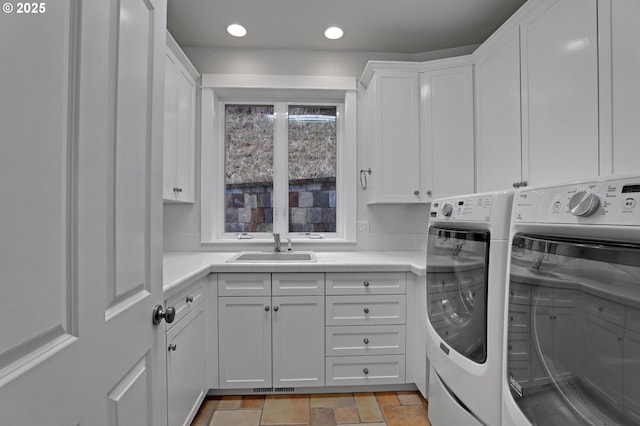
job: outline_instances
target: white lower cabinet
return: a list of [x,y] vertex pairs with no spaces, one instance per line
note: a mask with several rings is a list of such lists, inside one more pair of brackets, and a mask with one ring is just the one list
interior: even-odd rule
[[[324,386],[324,273],[302,274],[218,274],[219,371],[220,389],[264,388],[282,388]],[[251,296],[252,290],[259,295],[268,292],[268,296]],[[242,296],[230,296],[236,291]]]
[[406,273],[327,273],[326,320],[326,386],[359,385],[402,384],[406,381],[405,351],[406,325]]
[[203,282],[200,281],[166,301],[166,306],[174,306],[176,310],[176,319],[172,324],[167,324],[166,339],[167,355],[166,362],[167,384],[167,410],[169,426],[188,425],[194,417],[205,395],[206,390],[205,359],[205,313],[203,299]]

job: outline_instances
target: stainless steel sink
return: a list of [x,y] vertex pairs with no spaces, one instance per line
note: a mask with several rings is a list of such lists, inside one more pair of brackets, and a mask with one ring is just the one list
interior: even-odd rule
[[302,251],[292,252],[257,251],[255,252],[241,252],[226,261],[229,262],[315,262],[316,258],[315,253]]

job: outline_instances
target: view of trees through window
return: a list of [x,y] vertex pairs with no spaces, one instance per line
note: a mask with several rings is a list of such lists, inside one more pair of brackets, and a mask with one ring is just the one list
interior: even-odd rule
[[288,209],[288,232],[336,232],[336,194],[337,106],[294,105],[288,106],[287,123],[287,134],[275,136],[275,124],[274,105],[238,105],[226,104],[225,112],[225,232],[239,233],[246,232],[273,232],[274,220],[274,146],[280,146],[279,152],[287,153],[288,182],[276,183],[276,185],[288,185],[288,199],[275,205],[287,204]]

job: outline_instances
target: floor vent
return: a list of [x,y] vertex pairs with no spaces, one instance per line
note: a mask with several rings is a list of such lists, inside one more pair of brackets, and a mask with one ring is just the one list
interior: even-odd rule
[[261,393],[272,392],[275,390],[272,388],[253,388],[253,392],[257,393]]
[[295,392],[295,388],[291,387],[279,387],[281,388],[276,388],[275,387],[274,392],[285,392],[290,393]]

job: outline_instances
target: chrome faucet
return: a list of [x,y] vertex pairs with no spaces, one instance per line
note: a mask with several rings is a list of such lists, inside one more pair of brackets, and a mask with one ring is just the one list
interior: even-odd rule
[[281,247],[280,234],[278,233],[272,233],[272,234],[274,238],[274,250],[275,252],[279,252],[281,251]]

